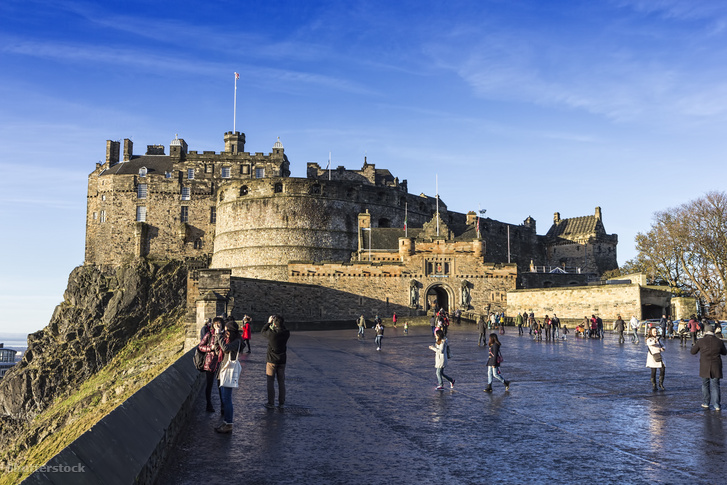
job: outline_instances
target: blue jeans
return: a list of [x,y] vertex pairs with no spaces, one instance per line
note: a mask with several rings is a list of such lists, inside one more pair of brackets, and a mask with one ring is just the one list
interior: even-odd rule
[[443,378],[450,382],[451,384],[454,380],[448,376],[444,373],[444,368],[436,368],[436,374],[438,382],[438,386],[443,386]]
[[358,332],[358,336],[364,337],[364,328],[363,326],[359,326]]
[[382,335],[377,335],[375,339],[375,342],[378,348],[380,348],[381,347]]
[[488,366],[488,386],[492,386],[491,385],[493,381],[493,377],[498,380],[504,384],[505,384],[505,380],[502,376],[499,370],[499,367],[492,366]]
[[222,404],[224,408],[223,421],[227,423],[233,423],[233,415],[232,392],[233,388],[229,387],[220,387],[220,392],[221,396]]
[[703,404],[708,406],[710,405],[714,408],[721,408],[720,400],[721,402],[719,378],[702,378],[702,386]]

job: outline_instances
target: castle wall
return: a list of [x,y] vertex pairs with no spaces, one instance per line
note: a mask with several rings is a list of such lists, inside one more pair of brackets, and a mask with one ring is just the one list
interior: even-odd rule
[[267,180],[231,181],[219,187],[216,235],[211,267],[231,269],[234,276],[281,280],[285,281],[288,275],[287,262],[293,260],[313,261],[336,260],[349,260],[358,247],[358,227],[357,214],[369,210],[374,228],[382,221],[402,228],[407,202],[409,223],[422,225],[435,210],[431,199],[410,195],[396,188],[364,185],[355,182],[314,180],[298,178],[279,178]]
[[[508,263],[508,242],[509,244],[509,262],[517,264],[521,271],[526,271],[529,267],[532,259],[536,265],[545,263],[545,249],[540,237],[537,236],[534,228],[523,225],[512,225],[487,218],[480,220],[480,231],[482,239],[486,241],[486,260],[503,263]],[[508,239],[508,227],[509,229],[509,242]]]
[[596,238],[588,238],[583,241],[567,242],[561,242],[547,246],[547,261],[550,266],[565,266],[569,268],[581,268],[582,273],[589,273],[602,274],[606,271],[618,268],[616,246],[617,248],[617,239],[615,235]]
[[546,314],[551,315],[556,312],[558,317],[568,319],[578,319],[595,314],[600,316],[605,321],[614,321],[619,314],[627,321],[631,315],[636,315],[639,319],[645,318],[642,313],[643,305],[657,305],[661,308],[668,308],[671,296],[667,291],[652,291],[635,284],[626,285],[614,285],[592,286],[565,288],[547,288],[509,291],[507,295],[508,305],[512,312],[526,311],[531,312],[540,317]]

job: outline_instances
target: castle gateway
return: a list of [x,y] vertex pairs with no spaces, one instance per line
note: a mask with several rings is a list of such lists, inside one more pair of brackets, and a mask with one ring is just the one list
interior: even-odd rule
[[[244,152],[245,134],[227,132],[223,151],[189,151],[185,141],[177,137],[171,142],[168,156],[163,145],[148,145],[145,155],[135,155],[131,140],[117,141],[106,141],[106,159],[89,175],[85,262],[92,264],[118,264],[137,257],[197,259],[226,277],[200,278],[200,292],[210,291],[225,299],[225,307],[234,314],[279,311],[290,321],[345,320],[362,312],[426,312],[436,305],[479,312],[505,309],[508,290],[581,285],[616,267],[617,236],[605,233],[600,207],[590,216],[562,219],[557,212],[546,236],[536,235],[536,221],[529,217],[517,225],[448,210],[445,203],[433,196],[409,194],[407,182],[365,160],[361,170],[323,169],[316,163],[308,163],[306,178],[290,177],[290,163],[279,139],[268,154]],[[252,288],[267,288],[264,296]],[[227,280],[226,288],[217,287]]]

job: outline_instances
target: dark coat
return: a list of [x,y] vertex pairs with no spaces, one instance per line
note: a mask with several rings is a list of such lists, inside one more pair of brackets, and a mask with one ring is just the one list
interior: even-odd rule
[[268,363],[279,364],[285,364],[287,360],[287,342],[290,336],[290,331],[283,327],[276,328],[271,326],[270,324],[265,324],[262,330],[262,336],[266,338],[268,342],[266,358]]
[[727,355],[727,349],[722,340],[713,335],[708,333],[703,338],[698,340],[691,348],[691,353],[696,354],[701,351],[700,360],[700,372],[699,374],[701,378],[723,378],[722,367],[722,362],[721,355]]
[[486,365],[489,366],[499,367],[501,365],[497,361],[497,356],[500,351],[500,344],[494,342],[489,348],[489,357]]

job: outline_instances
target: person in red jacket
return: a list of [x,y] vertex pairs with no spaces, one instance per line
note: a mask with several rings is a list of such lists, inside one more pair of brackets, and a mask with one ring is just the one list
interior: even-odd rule
[[242,335],[242,345],[240,349],[241,354],[246,345],[247,347],[247,353],[251,352],[250,342],[251,328],[251,317],[247,315],[243,316]]
[[[200,352],[205,352],[204,370],[206,378],[205,394],[206,402],[206,412],[215,412],[211,400],[211,391],[215,379],[219,361],[219,356],[215,349],[216,337],[222,334],[222,328],[224,320],[220,317],[216,317],[212,320],[208,331],[203,335],[198,347]],[[222,397],[220,392],[220,400],[222,403]]]

